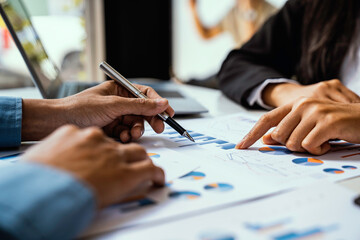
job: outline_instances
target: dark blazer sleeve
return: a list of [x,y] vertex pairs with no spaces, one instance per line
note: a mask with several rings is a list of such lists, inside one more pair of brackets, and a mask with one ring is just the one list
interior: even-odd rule
[[242,48],[231,51],[224,62],[218,75],[220,87],[224,94],[230,98],[246,107],[251,108],[246,100],[252,89],[268,79],[277,78],[291,78],[295,73],[300,58],[301,48],[301,33],[304,8],[302,0],[289,0],[281,10],[276,15],[272,16],[254,36]]

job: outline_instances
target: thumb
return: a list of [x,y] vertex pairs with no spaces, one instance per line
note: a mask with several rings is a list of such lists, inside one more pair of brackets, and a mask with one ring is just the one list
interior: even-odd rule
[[153,99],[130,98],[126,98],[120,97],[119,96],[118,101],[114,102],[113,106],[116,111],[118,115],[133,115],[150,116],[154,116],[157,114],[164,112],[169,106],[168,100],[163,98]]

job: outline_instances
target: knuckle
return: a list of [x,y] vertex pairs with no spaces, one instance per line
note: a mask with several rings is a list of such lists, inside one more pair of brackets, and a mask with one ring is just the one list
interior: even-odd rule
[[301,146],[298,146],[300,145],[296,142],[292,140],[288,140],[290,141],[287,141],[286,146],[289,150],[294,151],[299,151],[301,150]]
[[330,83],[337,86],[340,85],[342,85],[341,81],[338,79],[332,79],[334,80],[330,80],[329,83]]
[[307,108],[315,104],[317,101],[316,99],[307,97],[303,97],[298,100],[296,106],[295,104],[293,109],[302,109]]
[[145,89],[146,92],[155,92],[155,90],[151,87],[147,86]]
[[285,136],[278,131],[273,131],[271,134],[271,138],[276,141],[280,143],[284,143],[285,141]]
[[326,113],[325,117],[325,121],[326,125],[330,127],[331,125],[335,125],[336,126],[340,121],[341,123],[341,120],[338,115],[331,112],[327,112],[329,113]]
[[84,130],[84,134],[85,134],[87,138],[97,138],[102,137],[104,136],[102,130],[98,129],[100,128],[94,127],[89,127]]
[[309,152],[312,153],[316,154],[316,148],[314,148],[312,142],[308,140],[303,140],[301,144],[304,149]]
[[267,114],[262,115],[260,118],[259,122],[262,123],[268,123],[271,119],[271,117],[269,113],[265,113]]
[[143,98],[141,98],[137,99],[137,100],[140,106],[141,105],[146,105],[147,104],[147,100]]
[[61,126],[63,127],[59,128],[65,132],[70,132],[68,133],[74,132],[78,130],[78,129],[79,128],[74,125],[64,125],[66,126]]
[[318,83],[317,86],[317,90],[320,91],[325,91],[329,89],[330,85],[330,83],[328,82],[323,81],[323,82]]

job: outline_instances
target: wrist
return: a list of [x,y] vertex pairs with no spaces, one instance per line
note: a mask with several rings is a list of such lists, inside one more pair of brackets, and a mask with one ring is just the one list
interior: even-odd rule
[[277,83],[275,84],[269,84],[263,91],[262,96],[263,102],[267,105],[274,107],[278,107],[286,104],[290,102],[292,98],[291,96],[293,91],[301,86],[296,84],[290,83]]
[[60,99],[23,99],[22,136],[22,141],[34,141],[39,140],[45,137],[51,133],[59,127],[67,123],[64,118],[64,106]]

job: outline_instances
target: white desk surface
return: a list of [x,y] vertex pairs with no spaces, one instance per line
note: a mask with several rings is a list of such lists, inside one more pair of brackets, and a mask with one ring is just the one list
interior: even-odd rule
[[[187,94],[193,97],[205,106],[210,112],[199,116],[203,118],[222,116],[241,112],[245,112],[254,116],[258,117],[265,113],[265,111],[249,111],[232,101],[223,95],[220,91],[216,90],[193,86],[183,85],[179,85],[179,88]],[[0,90],[0,96],[10,96],[26,98],[41,98],[39,91],[35,88],[23,88],[19,89]],[[356,191],[360,193],[360,177],[355,178],[351,179],[338,183],[341,185]]]

